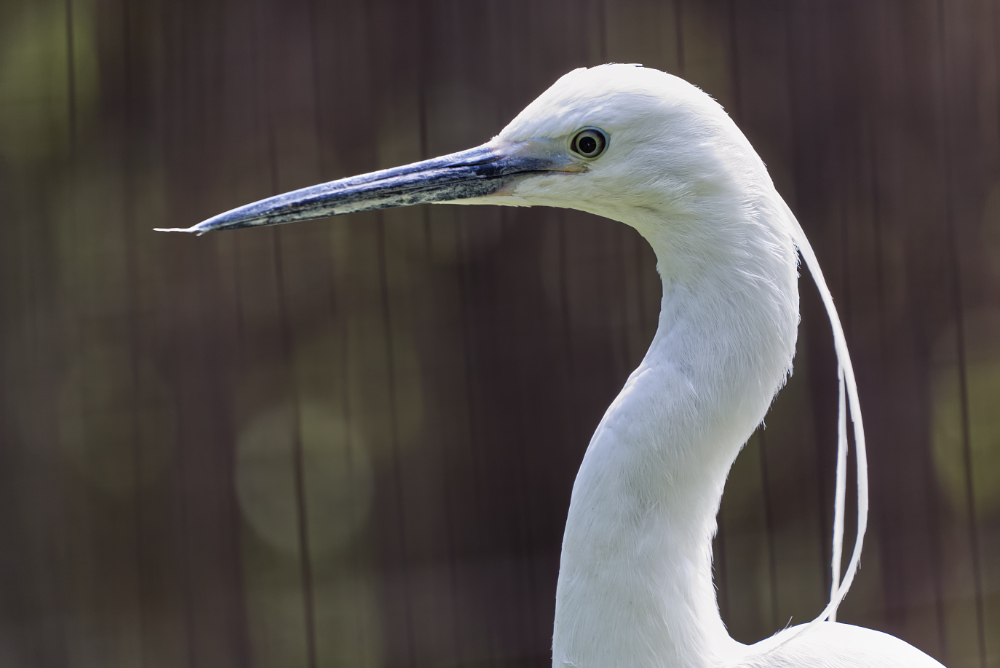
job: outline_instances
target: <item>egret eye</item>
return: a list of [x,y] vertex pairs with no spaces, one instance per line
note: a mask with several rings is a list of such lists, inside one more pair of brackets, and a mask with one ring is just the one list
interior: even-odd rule
[[585,158],[592,159],[598,157],[605,151],[608,141],[607,135],[601,129],[590,127],[592,128],[585,128],[577,133],[572,139],[570,147],[572,151]]

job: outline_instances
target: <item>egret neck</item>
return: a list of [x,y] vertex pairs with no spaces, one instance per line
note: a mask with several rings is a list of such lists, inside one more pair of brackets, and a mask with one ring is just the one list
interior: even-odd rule
[[[799,319],[795,250],[773,188],[752,207],[719,207],[719,215],[743,216],[744,235],[716,234],[708,262],[685,262],[683,226],[675,216],[669,227],[658,223],[655,213],[638,214],[629,222],[647,238],[657,255],[663,293],[657,332],[647,353],[607,411],[592,438],[575,482],[565,531],[558,583],[553,646],[553,666],[675,666],[694,667],[722,665],[743,646],[730,639],[720,617],[712,576],[712,542],[725,479],[740,450],[759,423],[790,370]],[[732,229],[731,225],[705,226],[703,220],[698,235],[704,241],[705,229]]]

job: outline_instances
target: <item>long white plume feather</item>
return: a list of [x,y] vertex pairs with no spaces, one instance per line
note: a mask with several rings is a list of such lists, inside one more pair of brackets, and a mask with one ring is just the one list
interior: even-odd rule
[[[827,284],[817,258],[804,232],[794,215],[786,205],[785,209],[794,240],[819,291],[830,321],[838,363],[839,391],[838,440],[838,456],[835,501],[832,568],[833,576],[830,601],[821,613],[813,621],[786,635],[776,647],[784,644],[800,633],[827,619],[834,621],[838,607],[848,592],[858,570],[867,525],[869,498],[866,449],[863,425],[855,375],[842,325]],[[845,389],[849,406],[856,450],[858,505],[857,533],[852,555],[841,582],[839,576],[841,567],[845,504],[847,445],[846,429]]]

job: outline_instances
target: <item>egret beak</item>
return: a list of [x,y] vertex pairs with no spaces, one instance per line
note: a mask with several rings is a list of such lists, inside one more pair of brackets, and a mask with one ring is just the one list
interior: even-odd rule
[[309,187],[261,200],[218,215],[187,229],[162,229],[158,231],[180,231],[200,234],[211,231],[281,224],[357,212],[435,202],[445,202],[496,195],[521,176],[556,171],[583,171],[579,164],[547,142],[531,141],[512,143],[491,142],[479,147],[408,165],[374,172]]

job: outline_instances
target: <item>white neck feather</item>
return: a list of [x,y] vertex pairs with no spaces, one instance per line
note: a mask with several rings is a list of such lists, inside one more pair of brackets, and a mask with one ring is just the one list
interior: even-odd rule
[[751,229],[738,240],[714,246],[712,261],[693,267],[670,261],[674,246],[658,238],[656,225],[638,226],[657,253],[664,291],[658,328],[648,353],[604,416],[588,448],[575,483],[565,534],[558,583],[552,665],[577,667],[720,666],[742,646],[729,638],[719,615],[711,568],[711,543],[725,479],[738,452],[760,422],[790,368],[798,321],[795,250],[785,226],[767,217],[780,215],[781,206],[764,204],[742,221]]

